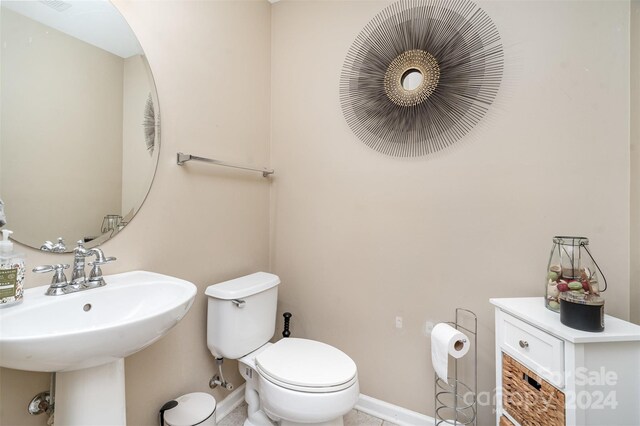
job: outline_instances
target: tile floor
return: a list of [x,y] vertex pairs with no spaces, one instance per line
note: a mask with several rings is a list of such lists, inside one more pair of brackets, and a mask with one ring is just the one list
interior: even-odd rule
[[[344,426],[398,426],[393,423],[391,423],[356,410],[353,410],[344,417]],[[247,415],[247,407],[246,403],[243,403],[222,419],[218,424],[218,426],[242,426]]]

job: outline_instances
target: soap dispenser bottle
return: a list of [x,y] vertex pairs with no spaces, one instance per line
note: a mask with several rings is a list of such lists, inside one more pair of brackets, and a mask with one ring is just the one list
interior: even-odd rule
[[25,265],[24,258],[21,254],[14,252],[14,244],[9,240],[9,236],[13,232],[8,230],[2,230],[2,239],[0,242],[0,308],[2,308],[21,303],[23,299],[23,283],[25,275]]

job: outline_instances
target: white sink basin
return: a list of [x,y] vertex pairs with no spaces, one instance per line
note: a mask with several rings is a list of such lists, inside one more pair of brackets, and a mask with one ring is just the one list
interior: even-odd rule
[[0,309],[0,366],[28,371],[59,372],[78,370],[114,362],[143,349],[159,339],[181,320],[189,310],[196,294],[196,286],[189,282],[168,276],[144,271],[135,271],[105,276],[106,286],[76,293],[58,296],[44,296],[47,286],[26,289],[22,305]]

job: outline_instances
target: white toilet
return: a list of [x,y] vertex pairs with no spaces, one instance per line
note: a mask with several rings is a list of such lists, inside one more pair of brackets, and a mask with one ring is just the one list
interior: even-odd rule
[[261,271],[250,275],[210,286],[206,290],[208,302],[207,345],[216,358],[237,359],[240,372],[246,381],[245,399],[248,404],[248,417],[244,426],[263,426],[277,424],[283,426],[294,425],[343,426],[343,416],[354,407],[359,395],[359,388],[356,365],[345,353],[329,345],[308,339],[284,338],[275,343],[268,343],[275,333],[278,276]]

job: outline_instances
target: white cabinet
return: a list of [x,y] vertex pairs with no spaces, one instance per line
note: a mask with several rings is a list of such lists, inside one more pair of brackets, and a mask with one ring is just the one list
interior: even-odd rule
[[498,425],[517,425],[542,424],[546,426],[567,425],[619,426],[640,424],[640,326],[609,316],[605,316],[605,331],[596,333],[580,331],[564,326],[560,321],[559,314],[545,308],[543,298],[506,298],[490,300],[496,308],[496,402]]

